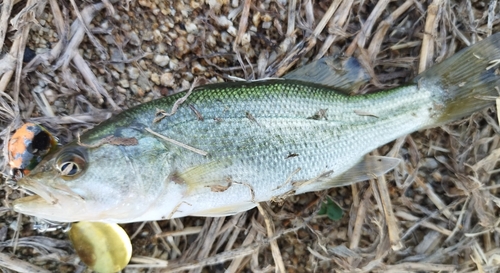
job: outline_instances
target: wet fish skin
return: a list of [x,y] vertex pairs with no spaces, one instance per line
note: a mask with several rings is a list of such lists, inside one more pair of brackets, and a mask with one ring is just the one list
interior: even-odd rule
[[[491,105],[491,101],[478,99],[478,96],[495,95],[495,86],[500,86],[500,78],[493,68],[486,70],[492,60],[500,59],[500,34],[496,34],[425,72],[408,85],[378,93],[356,96],[349,96],[322,85],[289,79],[213,84],[197,88],[177,110],[173,115],[153,124],[158,108],[168,112],[183,93],[153,101],[125,111],[82,135],[81,141],[90,147],[71,143],[50,155],[19,184],[41,196],[18,200],[13,204],[16,211],[55,221],[68,222],[87,220],[120,223],[175,218],[189,215],[208,216],[229,215],[252,208],[258,202],[281,198],[289,195],[351,184],[367,178],[368,173],[383,174],[395,166],[399,160],[365,157],[368,152],[396,138],[421,129],[440,125]],[[204,156],[173,144],[147,131],[149,130],[208,153]],[[76,176],[62,175],[62,164],[84,158],[82,165],[63,165]],[[137,139],[137,145],[120,145],[120,140]],[[112,135],[117,142],[99,145],[102,140]]]

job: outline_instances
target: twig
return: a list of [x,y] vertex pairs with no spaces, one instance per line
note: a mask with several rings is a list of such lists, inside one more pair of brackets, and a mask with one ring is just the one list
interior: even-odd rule
[[208,152],[192,147],[188,145],[175,140],[169,138],[156,132],[155,132],[149,128],[145,128],[145,130],[153,135],[169,142],[173,144],[183,148],[201,155],[204,156],[208,155]]
[[377,184],[383,207],[387,225],[388,229],[388,233],[391,244],[392,250],[397,251],[403,248],[403,244],[400,238],[399,233],[399,228],[397,224],[388,190],[388,186],[384,175],[377,178],[378,182]]
[[[75,0],[70,0],[70,2],[73,8],[73,10],[81,24],[81,25],[84,29],[87,36],[92,43],[99,52],[101,54],[107,55],[107,51],[105,49],[99,42],[96,38],[90,31],[87,26],[88,25],[85,21],[78,9],[78,7],[75,2]],[[108,56],[105,58],[107,59],[110,57]]]
[[405,220],[410,221],[416,221],[415,225],[409,228],[406,233],[402,236],[402,240],[403,239],[410,235],[412,231],[418,227],[419,226],[425,227],[436,231],[448,236],[452,234],[452,231],[437,225],[431,222],[427,221],[427,219],[425,218],[421,219],[407,212],[399,210],[395,212],[395,216],[396,216]]
[[371,34],[371,32],[376,22],[386,8],[390,1],[391,0],[380,0],[376,5],[360,31],[354,40],[348,48],[345,53],[348,56],[352,56],[357,47],[364,48],[366,41]]
[[9,255],[4,253],[0,253],[0,267],[3,268],[9,269],[17,272],[24,273],[50,273],[50,271],[44,269],[37,266],[31,264],[31,263],[21,260],[17,258],[13,255]]
[[197,234],[202,230],[202,228],[198,226],[193,226],[195,227],[187,227],[181,230],[170,231],[164,232],[157,234],[155,234],[154,238],[162,237],[166,237],[171,236],[175,237],[176,236],[184,236],[188,235]]
[[92,144],[86,144],[81,142],[80,140],[80,136],[81,135],[77,134],[77,144],[83,147],[90,148],[96,148],[106,144],[121,146],[133,146],[138,145],[138,140],[134,137],[129,138],[117,137],[111,135],[101,139],[96,142]]
[[441,199],[434,191],[430,185],[425,183],[418,177],[416,177],[415,180],[418,184],[421,188],[422,187],[429,198],[434,204],[446,217],[454,222],[458,222],[456,218],[453,214],[447,207]]
[[441,0],[434,0],[428,7],[424,33],[420,55],[420,59],[419,64],[418,73],[422,73],[427,67],[428,62],[432,58],[434,51],[434,40],[435,32],[436,28],[435,27],[436,19],[440,5],[441,5]]
[[371,186],[363,195],[363,199],[361,200],[360,201],[357,213],[355,222],[353,226],[352,237],[351,235],[349,247],[352,250],[358,248],[362,233],[362,230],[363,224],[366,218],[366,213],[367,205],[369,204],[370,198],[373,193]]
[[297,44],[291,52],[289,52],[285,58],[276,65],[274,67],[270,67],[266,75],[268,77],[280,77],[286,73],[297,61],[301,57],[312,49],[316,43],[317,38],[323,30],[326,25],[337,9],[342,1],[340,0],[334,0],[331,4],[322,19],[318,24],[312,34],[303,41]]
[[[342,2],[342,3],[338,10],[329,22],[329,29],[334,27],[337,31],[341,26],[344,30],[347,28],[347,24],[351,9],[354,2],[354,0],[347,0]],[[320,49],[314,58],[314,60],[318,60],[325,55],[339,36],[339,33],[333,33],[329,30],[330,33],[323,43]]]
[[197,85],[199,78],[195,78],[190,88],[186,94],[182,97],[177,100],[172,107],[172,108],[169,114],[163,110],[158,110],[152,123],[156,123],[162,120],[163,118],[168,117],[174,115],[177,111],[178,107],[187,100],[187,99],[191,94],[194,89]]
[[372,58],[369,60],[373,63],[376,59],[377,55],[380,51],[380,48],[386,34],[389,29],[398,18],[405,12],[414,4],[414,0],[408,0],[400,6],[383,21],[379,25],[377,30],[373,37],[373,38],[368,48],[368,55]]
[[2,3],[0,19],[0,52],[2,52],[3,47],[6,35],[8,28],[8,20],[11,14],[12,9],[13,5],[14,5],[13,0],[4,0]]
[[[284,273],[286,270],[280,250],[276,240],[274,240],[270,242],[270,245],[272,253],[272,254],[276,267],[276,271]],[[263,217],[266,225],[267,234],[270,239],[274,235],[275,229],[274,224],[272,220],[266,210],[267,204],[265,203],[259,203],[257,206],[259,211]]]
[[107,90],[102,87],[97,78],[83,58],[79,53],[75,53],[73,57],[73,62],[78,69],[85,80],[90,87],[99,94],[103,95],[107,100],[108,103],[112,106],[114,110],[120,110],[120,108],[114,101],[107,91]]

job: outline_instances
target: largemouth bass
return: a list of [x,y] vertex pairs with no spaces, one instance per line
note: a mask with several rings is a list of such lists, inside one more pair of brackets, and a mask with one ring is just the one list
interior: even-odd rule
[[350,96],[323,85],[294,79],[276,79],[253,82],[224,83],[201,86],[193,90],[143,104],[125,111],[82,135],[80,141],[73,142],[46,156],[39,166],[17,183],[36,194],[14,201],[14,211],[59,222],[90,221],[102,221],[119,223],[166,219],[187,216],[217,216],[230,215],[253,208],[259,202],[284,198],[290,195],[347,185],[368,179],[371,175],[382,175],[396,166],[400,160],[392,158],[365,156],[369,152],[390,141],[420,129],[438,126],[465,116],[492,105],[494,101],[485,97],[497,96],[500,80],[498,64],[500,57],[500,34],[496,34],[460,52],[416,77],[413,81],[402,87],[366,95]]

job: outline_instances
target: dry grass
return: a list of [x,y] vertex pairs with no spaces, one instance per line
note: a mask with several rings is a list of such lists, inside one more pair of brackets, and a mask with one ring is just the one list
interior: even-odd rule
[[[223,81],[234,76],[249,79],[283,76],[292,68],[323,56],[341,54],[357,57],[374,79],[358,92],[371,92],[400,85],[428,67],[450,56],[456,51],[497,31],[500,20],[497,1],[407,0],[356,1],[352,0],[314,1],[232,1],[216,0],[198,1],[108,0],[98,3],[67,1],[4,0],[1,7],[0,22],[0,49],[5,53],[0,61],[0,124],[3,156],[0,163],[7,178],[6,146],[10,133],[25,120],[43,124],[64,142],[74,139],[78,133],[128,107],[188,88],[197,76],[211,82]],[[400,157],[406,162],[389,175],[348,187],[290,197],[282,203],[261,204],[259,208],[230,217],[220,218],[187,218],[125,225],[134,243],[134,257],[126,272],[264,272],[373,272],[498,272],[500,263],[500,232],[497,161],[500,155],[500,129],[493,110],[485,110],[459,122],[413,134],[380,148],[375,153]],[[84,272],[85,268],[73,252],[63,231],[55,231],[39,234],[32,230],[31,218],[12,213],[10,203],[22,194],[9,183],[3,183],[0,193],[3,201],[0,210],[0,266],[4,272]],[[332,221],[316,213],[327,195],[344,208],[346,215],[339,221]],[[36,51],[36,57],[28,63],[22,63],[27,48]]]

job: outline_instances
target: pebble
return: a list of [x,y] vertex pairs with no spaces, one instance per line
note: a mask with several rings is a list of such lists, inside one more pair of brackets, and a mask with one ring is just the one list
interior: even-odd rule
[[191,72],[194,74],[198,74],[206,71],[207,70],[206,67],[202,66],[199,62],[193,62],[192,65]]
[[174,85],[175,81],[173,73],[168,72],[163,74],[162,74],[160,79],[161,85],[169,87],[172,87]]
[[124,88],[129,88],[130,86],[129,81],[125,79],[121,79],[118,83]]
[[172,58],[171,60],[170,58],[169,67],[172,70],[176,70],[178,66],[179,60],[178,60],[174,58]]
[[160,76],[156,73],[152,73],[150,77],[150,80],[157,85],[160,85]]
[[147,92],[151,90],[151,84],[149,80],[148,80],[150,72],[149,71],[144,73],[146,75],[140,75],[137,81],[137,83],[141,89],[142,88],[145,92]]
[[129,43],[134,46],[139,46],[141,45],[141,41],[136,32],[129,32],[128,37],[130,39]]
[[145,93],[145,91],[141,88],[138,86],[134,84],[130,86],[130,88],[134,95],[139,97],[143,97]]
[[185,28],[188,33],[192,33],[194,34],[198,33],[198,27],[192,22],[185,24]]
[[142,40],[145,41],[152,41],[154,39],[154,35],[152,31],[146,31],[142,36]]
[[155,55],[153,61],[153,62],[159,66],[164,67],[168,65],[170,61],[170,59],[168,55]]
[[234,37],[236,37],[237,33],[237,31],[235,27],[234,26],[230,26],[227,28],[227,32]]
[[113,68],[119,72],[121,73],[124,71],[125,67],[124,63],[122,62],[123,58],[122,53],[117,49],[119,48],[111,47],[110,50],[110,58],[113,63],[112,64]]
[[168,46],[164,43],[159,43],[156,48],[156,52],[160,54],[165,54],[167,52]]
[[190,47],[187,41],[186,37],[179,37],[174,40],[174,45],[176,49],[175,51],[175,55],[178,57],[181,57],[190,51]]
[[422,166],[430,169],[434,169],[438,168],[439,164],[436,160],[436,159],[428,157],[429,158],[424,158],[422,161]]
[[133,66],[129,66],[128,68],[127,66],[127,71],[129,78],[134,80],[138,78],[140,74],[139,68],[138,70],[137,68]]
[[57,98],[57,93],[53,90],[48,88],[44,90],[43,93],[45,96],[48,102],[51,103],[55,102]]

